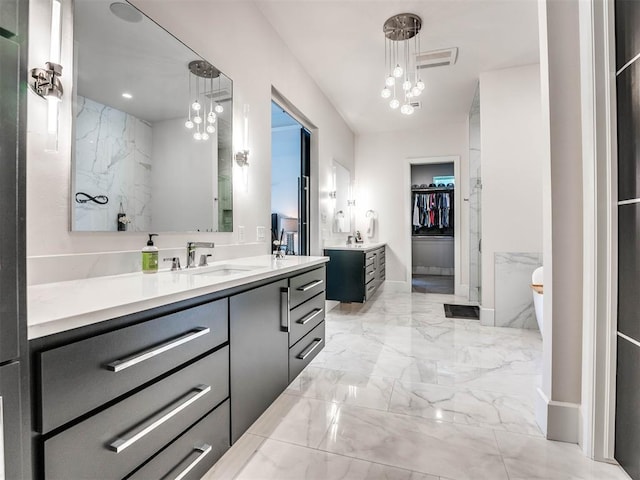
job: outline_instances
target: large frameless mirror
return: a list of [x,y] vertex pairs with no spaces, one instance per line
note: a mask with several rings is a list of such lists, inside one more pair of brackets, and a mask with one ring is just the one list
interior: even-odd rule
[[74,0],[74,127],[71,195],[72,231],[88,231],[231,232],[232,227],[232,80],[131,5],[107,0]]

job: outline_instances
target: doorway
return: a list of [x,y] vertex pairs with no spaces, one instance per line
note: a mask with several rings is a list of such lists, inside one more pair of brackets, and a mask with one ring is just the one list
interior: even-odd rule
[[421,293],[455,294],[455,250],[454,246],[455,218],[454,200],[455,196],[455,175],[453,162],[411,165],[411,272],[411,291]]
[[311,132],[276,102],[272,100],[271,119],[272,147],[271,155],[272,161],[271,186],[271,236],[273,241],[277,241],[282,251],[288,255],[309,255],[310,249],[310,169]]

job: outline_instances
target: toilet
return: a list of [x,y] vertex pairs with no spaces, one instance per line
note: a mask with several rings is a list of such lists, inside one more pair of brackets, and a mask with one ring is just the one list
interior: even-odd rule
[[541,335],[543,332],[543,295],[542,291],[543,279],[543,267],[539,267],[532,273],[532,292],[536,318],[539,328]]

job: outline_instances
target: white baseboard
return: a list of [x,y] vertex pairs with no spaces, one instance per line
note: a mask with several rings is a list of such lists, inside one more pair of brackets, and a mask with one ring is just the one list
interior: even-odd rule
[[411,283],[402,281],[392,281],[384,280],[383,287],[386,292],[395,293],[411,293]]
[[340,302],[338,301],[330,300],[326,300],[325,303],[325,311],[328,312],[339,305],[340,305]]
[[490,308],[485,308],[480,305],[480,321],[481,325],[486,326],[495,326],[495,310]]
[[538,387],[537,392],[535,411],[536,421],[547,439],[552,440],[570,443],[579,443],[580,421],[580,405],[574,403],[554,401],[549,399],[542,390]]

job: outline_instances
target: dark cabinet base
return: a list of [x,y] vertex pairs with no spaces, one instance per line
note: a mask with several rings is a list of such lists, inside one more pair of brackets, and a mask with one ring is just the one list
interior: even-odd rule
[[640,480],[640,453],[638,449],[640,442],[640,347],[623,338],[618,337],[617,364],[616,426],[615,449],[615,458],[632,479]]

